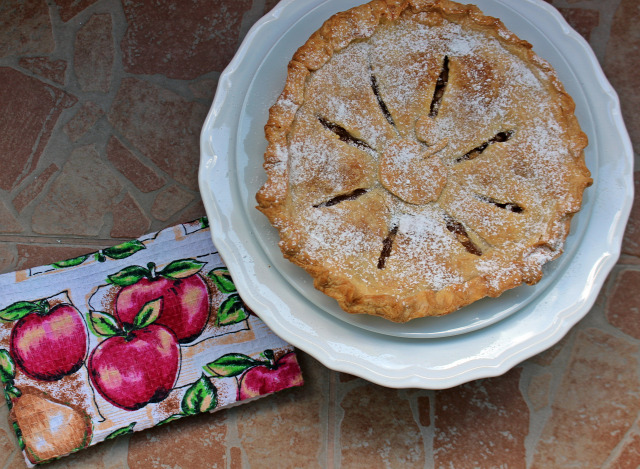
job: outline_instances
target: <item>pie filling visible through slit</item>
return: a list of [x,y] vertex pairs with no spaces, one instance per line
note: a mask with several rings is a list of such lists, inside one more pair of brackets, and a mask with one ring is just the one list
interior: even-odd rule
[[311,274],[315,287],[336,299],[345,312],[377,315],[401,323],[417,317],[445,315],[486,296],[496,297],[509,288],[540,281],[543,264],[561,255],[572,217],[581,207],[583,192],[593,181],[583,159],[587,140],[574,115],[574,102],[564,90],[553,69],[497,19],[483,15],[477,7],[444,0],[376,0],[331,17],[292,57],[284,90],[272,108],[265,130],[268,142],[264,165],[268,179],[257,194],[258,207],[280,233],[280,247],[285,257]]

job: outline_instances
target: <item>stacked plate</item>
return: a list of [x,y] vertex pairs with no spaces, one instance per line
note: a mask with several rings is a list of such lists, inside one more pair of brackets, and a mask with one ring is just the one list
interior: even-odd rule
[[220,77],[217,93],[201,133],[200,189],[211,224],[213,240],[229,268],[243,299],[275,333],[316,358],[329,368],[353,374],[388,387],[448,388],[475,379],[502,374],[523,360],[553,345],[590,310],[606,277],[618,258],[623,234],[633,199],[633,151],[622,119],[617,95],[608,83],[589,45],[569,26],[554,8],[540,0],[483,0],[476,2],[486,15],[498,17],[521,38],[532,43],[536,53],[550,62],[576,103],[576,114],[590,142],[585,154],[595,184],[586,190],[582,209],[574,218],[563,256],[548,265],[542,281],[534,286],[523,286],[507,292],[497,299],[484,299],[445,317],[419,319],[401,325],[378,318],[344,314],[335,301],[314,289],[310,276],[284,259],[277,245],[278,234],[255,208],[255,194],[266,178],[262,166],[266,142],[263,129],[271,106],[281,92],[286,75],[286,66],[296,49],[333,14],[364,2],[355,0],[284,0],[250,30],[233,60]]

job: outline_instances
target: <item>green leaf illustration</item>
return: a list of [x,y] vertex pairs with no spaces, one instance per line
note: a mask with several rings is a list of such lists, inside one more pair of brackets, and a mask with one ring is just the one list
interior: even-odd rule
[[61,261],[50,264],[55,268],[66,268],[75,266],[81,264],[90,257],[90,253],[85,255],[79,256],[74,258]]
[[20,397],[22,394],[19,390],[19,389],[12,385],[5,387],[5,395],[8,402],[12,401],[11,400],[11,399]]
[[23,439],[22,432],[17,422],[13,422],[12,426],[17,438],[19,446],[23,452],[25,448],[25,444]]
[[150,271],[146,268],[138,265],[133,265],[125,268],[114,274],[108,275],[108,282],[109,282],[115,285],[123,287],[135,284],[140,280],[146,276],[150,275]]
[[236,294],[228,297],[219,307],[217,315],[217,323],[221,326],[235,324],[248,318],[249,315],[240,297]]
[[182,400],[181,407],[183,415],[191,415],[212,410],[217,406],[217,389],[212,384],[206,375],[202,374],[201,378],[187,390]]
[[121,334],[121,330],[118,326],[116,319],[108,313],[95,311],[90,311],[86,316],[89,328],[93,334],[99,337],[110,337]]
[[0,349],[0,381],[5,384],[9,383],[13,381],[15,377],[15,364],[12,357],[6,349]]
[[9,321],[15,321],[20,319],[28,314],[38,311],[43,311],[43,307],[42,302],[19,301],[19,302],[14,303],[6,308],[0,310],[0,320]]
[[217,268],[211,271],[207,274],[209,278],[213,281],[220,292],[225,294],[234,293],[237,291],[236,287],[233,281],[227,268],[221,267],[222,268]]
[[199,219],[202,228],[208,228],[209,226],[209,222],[207,217],[206,216]]
[[134,319],[134,328],[139,329],[143,328],[153,323],[159,316],[162,310],[163,299],[159,298],[148,302],[144,304],[140,310],[136,315]]
[[138,240],[133,240],[111,247],[102,250],[103,254],[108,257],[114,259],[123,259],[128,257],[132,255],[141,250],[146,249],[145,245]]
[[128,426],[119,428],[105,437],[105,440],[113,439],[123,435],[129,434],[133,432],[133,429],[137,422],[131,422]]
[[174,414],[157,423],[156,426],[164,425],[165,424],[183,417],[183,415],[181,414]]
[[273,351],[274,350],[268,349],[266,350],[264,350],[262,354],[270,363],[274,363],[275,361],[275,355]]
[[200,271],[204,267],[205,263],[191,259],[183,259],[174,261],[167,265],[165,268],[158,272],[158,274],[164,277],[172,279],[180,279],[192,276]]
[[252,367],[263,364],[263,362],[254,359],[246,355],[238,353],[231,353],[222,356],[217,359],[216,360],[205,365],[204,369],[216,377],[234,377],[240,375],[246,370]]

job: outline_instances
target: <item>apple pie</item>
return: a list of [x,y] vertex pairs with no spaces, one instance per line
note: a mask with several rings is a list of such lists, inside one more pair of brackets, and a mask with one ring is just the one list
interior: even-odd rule
[[543,265],[561,255],[572,217],[581,207],[584,190],[592,181],[583,157],[587,141],[574,114],[575,105],[550,65],[534,53],[530,44],[509,31],[498,19],[484,15],[477,7],[444,0],[376,0],[333,16],[298,49],[289,64],[284,90],[271,109],[265,131],[268,144],[263,164],[268,178],[257,194],[258,208],[279,232],[282,255],[311,274],[315,287],[333,298],[349,313],[366,313],[402,323],[417,317],[445,315],[486,296],[496,297],[509,288],[540,281]]

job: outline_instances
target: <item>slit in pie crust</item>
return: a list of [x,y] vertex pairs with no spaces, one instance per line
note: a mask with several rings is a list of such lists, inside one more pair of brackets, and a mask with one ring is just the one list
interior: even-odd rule
[[268,179],[257,194],[258,207],[279,232],[282,255],[311,274],[315,287],[332,297],[349,313],[366,313],[402,323],[417,317],[445,315],[484,297],[494,297],[523,283],[534,284],[541,279],[543,264],[561,255],[572,217],[581,207],[583,192],[593,181],[583,159],[587,140],[574,114],[575,106],[551,66],[532,51],[531,45],[510,32],[498,19],[483,15],[477,7],[444,0],[376,0],[333,16],[300,47],[289,64],[285,89],[271,109],[265,131],[268,142],[264,165]]

